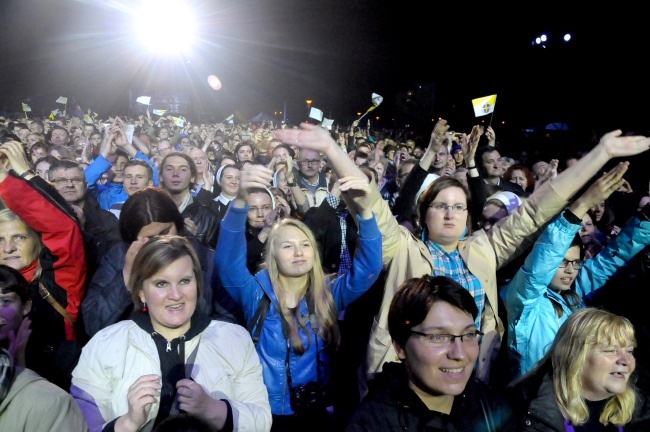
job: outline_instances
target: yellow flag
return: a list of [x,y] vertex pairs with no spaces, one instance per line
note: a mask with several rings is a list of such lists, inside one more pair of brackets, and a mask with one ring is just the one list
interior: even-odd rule
[[495,94],[489,96],[473,99],[472,102],[476,118],[482,116],[492,113],[494,111],[497,95]]

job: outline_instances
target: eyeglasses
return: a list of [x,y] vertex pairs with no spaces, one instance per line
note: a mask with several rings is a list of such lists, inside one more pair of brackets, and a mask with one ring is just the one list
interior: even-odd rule
[[86,179],[84,178],[77,177],[73,178],[67,178],[59,177],[61,178],[56,178],[50,181],[57,186],[65,186],[69,183],[67,182],[71,182],[75,185],[80,185],[85,183]]
[[445,203],[434,202],[428,207],[436,211],[434,212],[441,213],[446,212],[448,208],[452,210],[453,213],[458,214],[465,212],[469,208],[464,204],[459,204],[449,205]]
[[568,261],[564,258],[562,262],[559,266],[559,268],[566,268],[569,263],[571,263],[573,269],[577,270],[581,269],[583,265],[583,261],[579,260]]
[[453,344],[458,337],[461,342],[469,346],[477,346],[485,333],[477,330],[476,331],[460,335],[444,334],[435,333],[431,334],[421,332],[413,330],[409,331],[418,336],[425,338],[426,342],[435,347],[444,347]]
[[318,160],[304,160],[300,161],[300,164],[307,166],[316,165],[320,164],[321,160],[320,159]]

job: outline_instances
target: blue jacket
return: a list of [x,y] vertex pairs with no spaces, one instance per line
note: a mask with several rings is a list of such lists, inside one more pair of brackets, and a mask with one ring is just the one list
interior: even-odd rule
[[[514,372],[517,377],[531,370],[549,349],[560,327],[573,312],[562,296],[548,287],[563,259],[575,235],[580,229],[581,225],[572,223],[562,214],[547,227],[535,244],[524,264],[507,287],[506,302],[509,329],[508,334],[508,344],[510,352],[518,363],[520,370]],[[574,283],[575,292],[583,299],[604,285],[607,280],[650,242],[650,221],[642,221],[636,216],[628,221],[619,234],[596,256],[585,261]],[[564,312],[563,317],[558,317],[553,307],[553,302],[559,304]]]
[[[287,341],[283,336],[281,316],[277,310],[277,299],[266,268],[253,276],[246,267],[245,229],[248,206],[242,209],[230,206],[222,222],[215,257],[215,271],[216,279],[242,308],[247,322],[251,321],[265,292],[270,297],[271,303],[260,336],[260,340],[257,349],[263,368],[264,382],[268,390],[272,413],[278,415],[293,415],[290,405],[290,396],[285,368],[285,361],[287,350]],[[341,310],[364,293],[376,280],[382,269],[382,239],[375,218],[365,220],[357,217],[359,225],[359,237],[352,268],[346,273],[329,282],[337,310]],[[329,379],[329,363],[325,347],[327,343],[313,332],[306,333],[300,329],[301,340],[307,349],[301,357],[291,350],[289,361],[293,387],[311,381],[318,381],[317,360],[316,350],[318,349],[321,365],[321,383],[326,384]],[[304,298],[299,306],[302,316],[309,315],[307,303]],[[309,321],[306,327],[311,330]]]
[[[100,155],[84,170],[89,192],[94,194],[101,207],[105,210],[109,211],[112,204],[123,202],[129,197],[123,187],[123,183],[111,183],[105,188],[100,189],[96,186],[97,182],[105,172],[107,172],[112,166],[111,162],[101,155]],[[147,156],[140,152],[137,152],[134,158],[141,159],[149,164],[153,170],[153,183],[156,188],[159,184],[159,172],[157,167]]]

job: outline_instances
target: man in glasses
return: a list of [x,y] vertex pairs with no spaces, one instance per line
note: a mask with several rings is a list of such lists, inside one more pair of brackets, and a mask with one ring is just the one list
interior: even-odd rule
[[388,316],[388,327],[399,362],[388,362],[369,384],[370,391],[350,418],[345,432],[372,430],[380,431],[401,430],[470,431],[489,430],[502,431],[513,430],[512,411],[505,399],[472,375],[479,353],[479,346],[483,334],[476,327],[478,309],[472,295],[456,281],[446,276],[426,276],[406,280],[400,287],[392,300]]
[[77,162],[63,159],[53,161],[48,171],[50,182],[63,198],[75,211],[81,223],[88,266],[88,279],[89,281],[106,252],[112,245],[121,242],[118,219],[114,214],[101,208],[98,202],[88,191],[88,186],[83,168]]
[[329,180],[324,174],[320,172],[322,155],[317,151],[306,149],[301,149],[299,153],[298,160],[299,174],[297,180],[298,184],[305,194],[310,207],[318,207],[327,196],[328,190]]

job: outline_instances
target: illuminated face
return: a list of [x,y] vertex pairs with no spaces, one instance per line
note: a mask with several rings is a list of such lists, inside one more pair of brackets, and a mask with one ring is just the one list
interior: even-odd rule
[[302,175],[307,179],[315,179],[318,175],[320,168],[321,157],[319,152],[306,149],[300,150],[299,159],[299,169]]
[[12,268],[19,270],[32,264],[38,258],[38,254],[40,247],[38,236],[20,220],[14,220],[0,223],[0,247],[2,248],[0,254],[0,263]]
[[120,155],[117,158],[115,163],[112,168],[112,170],[114,173],[113,182],[118,183],[123,182],[124,178],[124,167],[128,160],[125,156]]
[[504,172],[500,154],[496,151],[488,151],[482,154],[482,163],[486,177],[489,178],[496,178],[501,176]]
[[522,170],[516,169],[514,171],[513,169],[511,176],[510,181],[519,185],[525,190],[526,190],[528,186],[528,182],[524,172]]
[[253,152],[252,148],[248,145],[244,145],[237,150],[237,154],[236,155],[238,159],[240,162],[245,161],[252,161],[253,157]]
[[189,154],[194,161],[197,169],[197,174],[201,174],[208,169],[208,163],[206,154],[200,149],[196,148],[191,150]]
[[45,180],[48,180],[48,171],[50,167],[50,162],[43,160],[35,166],[35,174]]
[[235,167],[229,167],[224,169],[221,180],[222,192],[226,197],[231,198],[235,197],[239,189],[241,174],[239,169]]
[[624,392],[627,388],[629,379],[636,366],[636,361],[633,353],[635,345],[627,338],[622,345],[615,341],[609,343],[589,346],[581,378],[582,384],[581,395],[590,401],[599,401]]
[[173,151],[173,148],[171,144],[168,140],[164,139],[165,140],[160,140],[158,144],[158,152],[161,157],[165,156]]
[[32,147],[31,152],[32,157],[32,161],[34,162],[42,157],[48,156],[46,150],[40,147]]
[[[459,213],[454,212],[451,208],[447,208],[441,212],[438,212],[430,206],[427,210],[426,217],[426,223],[429,233],[429,238],[440,245],[448,251],[455,249],[460,238],[466,229],[468,213],[467,210]],[[448,205],[453,205],[460,204],[467,205],[467,198],[463,190],[455,185],[444,189],[434,198],[431,204],[436,203],[442,203]]]
[[78,205],[84,201],[85,195],[87,190],[87,186],[84,171],[78,168],[63,169],[55,169],[52,174],[52,183],[62,197],[70,204]]
[[264,228],[264,220],[272,210],[272,203],[271,196],[265,192],[254,192],[249,195],[248,202],[250,206],[248,213],[248,222],[251,227],[258,228]]
[[532,169],[534,176],[535,174],[536,179],[539,179],[544,176],[544,175],[548,169],[549,165],[547,162],[543,161],[539,161],[534,164],[533,163]]
[[281,161],[285,163],[290,156],[289,150],[284,147],[277,147],[273,152],[273,157],[279,158],[280,162]]
[[28,314],[31,309],[31,301],[23,303],[17,293],[8,291],[4,292],[0,288],[0,343],[9,339],[10,333],[16,334],[24,317]]
[[599,203],[591,209],[594,214],[596,221],[594,222],[599,222],[602,218],[604,214],[605,210],[605,203]]
[[97,133],[95,133],[91,135],[89,139],[91,144],[93,147],[97,147],[101,144],[102,138],[101,134]]
[[158,136],[160,140],[166,139],[169,138],[169,129],[165,127],[161,127],[163,128],[160,128]]
[[23,128],[19,130],[17,134],[21,141],[21,142],[26,143],[27,139],[27,136],[30,132],[31,131],[27,128]]
[[35,143],[40,141],[40,135],[38,134],[28,134],[26,140],[27,145],[30,147],[35,144]]
[[[552,289],[556,291],[565,291],[570,289],[578,274],[579,270],[574,269],[573,264],[569,263],[563,268],[557,268],[554,276],[549,286]],[[580,261],[580,248],[577,246],[570,247],[565,256],[564,260],[569,262],[572,261]]]
[[179,143],[181,148],[181,150],[185,150],[192,146],[192,142],[189,137],[182,137]]
[[374,166],[374,170],[376,171],[378,180],[379,179],[381,179],[384,177],[385,171],[384,165],[382,163],[378,163]]
[[273,155],[273,151],[274,151],[276,147],[282,144],[282,141],[274,139],[270,141],[269,144],[267,151],[267,155]]
[[86,138],[90,138],[91,135],[95,129],[94,126],[90,125],[85,125],[83,134]]
[[444,145],[442,145],[439,150],[435,157],[434,161],[432,165],[438,171],[444,170],[447,166],[449,161],[449,155],[447,147]]
[[177,156],[173,156],[166,159],[165,166],[162,167],[161,177],[164,188],[172,194],[178,194],[189,190],[192,182],[194,181],[189,164],[183,157]]
[[581,228],[579,232],[580,237],[583,244],[588,244],[592,243],[595,239],[595,226],[590,215],[587,212],[582,218]]
[[51,140],[50,140],[53,145],[65,145],[69,142],[70,138],[66,130],[60,129],[56,129],[52,131],[51,136]]
[[[474,366],[479,354],[479,343],[468,343],[457,338],[447,346],[432,346],[425,337],[413,334],[408,339],[404,347],[394,344],[398,356],[405,364],[410,386],[418,393],[438,398],[441,406],[451,406],[454,397],[461,394],[472,374]],[[434,333],[460,335],[475,332],[476,328],[474,320],[470,314],[444,301],[438,301],[433,303],[424,321],[413,328],[414,331],[430,334]]]
[[132,165],[124,168],[124,189],[128,196],[130,196],[136,192],[154,184],[153,180],[149,179],[148,171],[145,167],[137,165]]
[[273,255],[276,261],[280,275],[287,277],[300,277],[305,275],[311,271],[314,265],[314,249],[312,244],[306,234],[296,227],[292,226],[284,226],[278,231],[273,250]]
[[169,340],[179,337],[189,330],[192,316],[196,308],[198,293],[198,286],[190,256],[184,256],[171,263],[144,281],[139,294],[140,300],[147,305],[149,315],[154,330],[164,337]]

